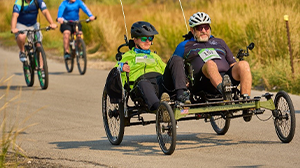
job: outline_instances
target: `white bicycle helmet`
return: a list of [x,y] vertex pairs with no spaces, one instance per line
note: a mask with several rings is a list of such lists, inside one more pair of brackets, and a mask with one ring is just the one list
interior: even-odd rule
[[203,12],[198,12],[194,14],[190,17],[189,22],[189,26],[193,28],[193,27],[203,24],[211,24],[211,20],[208,14],[207,14]]

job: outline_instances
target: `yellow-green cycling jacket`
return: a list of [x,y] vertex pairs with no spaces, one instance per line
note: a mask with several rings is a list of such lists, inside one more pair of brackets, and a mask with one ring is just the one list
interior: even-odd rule
[[[122,55],[122,60],[119,62],[123,63],[127,62],[130,67],[129,80],[134,82],[137,78],[144,74],[151,72],[157,72],[163,75],[166,65],[158,55],[152,52],[149,53],[151,54],[140,53],[136,53],[134,50],[134,46],[131,50],[127,52]],[[127,80],[125,71],[124,73],[123,71],[121,74],[122,82],[123,87],[124,85],[126,80]],[[118,66],[118,62],[115,66],[116,67]]]

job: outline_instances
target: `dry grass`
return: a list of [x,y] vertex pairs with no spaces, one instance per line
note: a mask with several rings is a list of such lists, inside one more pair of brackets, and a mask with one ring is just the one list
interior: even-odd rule
[[[17,142],[17,138],[18,138],[20,134],[30,127],[31,127],[37,124],[26,124],[27,121],[37,112],[42,109],[38,109],[32,113],[28,112],[31,111],[29,107],[27,112],[29,115],[23,119],[19,119],[17,114],[15,118],[10,115],[17,113],[15,112],[20,111],[20,106],[21,102],[20,99],[22,91],[20,88],[19,94],[9,98],[10,97],[9,93],[11,84],[11,80],[13,76],[6,78],[5,73],[0,80],[0,86],[7,86],[3,94],[1,91],[0,100],[0,116],[1,121],[0,130],[0,139],[1,137],[0,144],[1,149],[0,156],[0,167],[17,167],[20,163],[18,158],[21,156],[26,158],[25,153],[22,149]],[[22,108],[23,112],[25,110]]]

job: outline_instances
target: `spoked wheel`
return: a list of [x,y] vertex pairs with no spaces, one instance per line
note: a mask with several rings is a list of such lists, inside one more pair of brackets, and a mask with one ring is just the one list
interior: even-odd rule
[[38,68],[37,66],[38,70],[37,72],[38,76],[40,85],[42,89],[47,89],[48,87],[49,80],[48,69],[46,57],[46,55],[43,48],[41,47],[37,47],[36,51],[36,55],[38,59],[37,58],[38,62]]
[[217,134],[220,135],[224,135],[226,134],[228,130],[230,125],[230,120],[232,120],[228,117],[230,117],[230,114],[228,114],[224,117],[227,119],[225,119],[220,115],[212,116],[210,120],[212,127]]
[[86,51],[86,47],[84,42],[83,39],[79,38],[76,43],[76,57],[79,73],[82,75],[84,75],[86,71],[87,62]]
[[295,131],[295,127],[296,121],[294,107],[292,101],[287,93],[283,91],[279,91],[276,95],[274,102],[276,109],[277,110],[273,111],[275,129],[278,136],[280,140],[284,143],[288,143],[293,139]]
[[69,46],[69,49],[71,56],[69,59],[64,59],[66,68],[68,73],[71,73],[73,71],[74,63],[74,51],[73,51],[71,46]]
[[160,147],[164,154],[169,155],[170,155],[174,152],[176,145],[176,123],[173,111],[171,107],[168,103],[164,102],[163,101],[157,111],[156,118],[156,128],[157,136]]
[[29,87],[33,86],[34,82],[34,70],[32,65],[31,64],[30,57],[28,57],[27,62],[26,60],[23,64],[23,69],[25,80],[26,83],[28,87]]
[[107,92],[106,88],[105,87],[103,92],[102,99],[102,113],[104,126],[106,133],[107,137],[111,144],[115,145],[119,145],[122,141],[124,133],[124,103],[117,103],[115,104],[110,102],[110,98]]

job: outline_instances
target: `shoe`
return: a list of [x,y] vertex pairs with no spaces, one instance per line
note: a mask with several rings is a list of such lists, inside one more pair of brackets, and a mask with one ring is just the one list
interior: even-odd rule
[[191,102],[189,98],[190,98],[190,95],[188,91],[184,91],[182,95],[179,96],[177,100],[182,103],[187,104],[191,104]]
[[161,95],[160,102],[166,101],[164,102],[169,102],[170,101],[170,97],[168,93],[165,92]]
[[20,52],[19,57],[21,62],[23,62],[23,63],[27,61],[27,57],[25,53],[24,52]]
[[241,96],[243,99],[244,100],[250,99],[250,96],[247,94],[242,94]]
[[64,58],[65,59],[70,59],[71,58],[69,53],[65,53]]
[[229,76],[228,75],[224,75],[222,82],[222,94],[223,98],[225,101],[229,101],[232,100],[232,91],[231,84],[232,84]]

